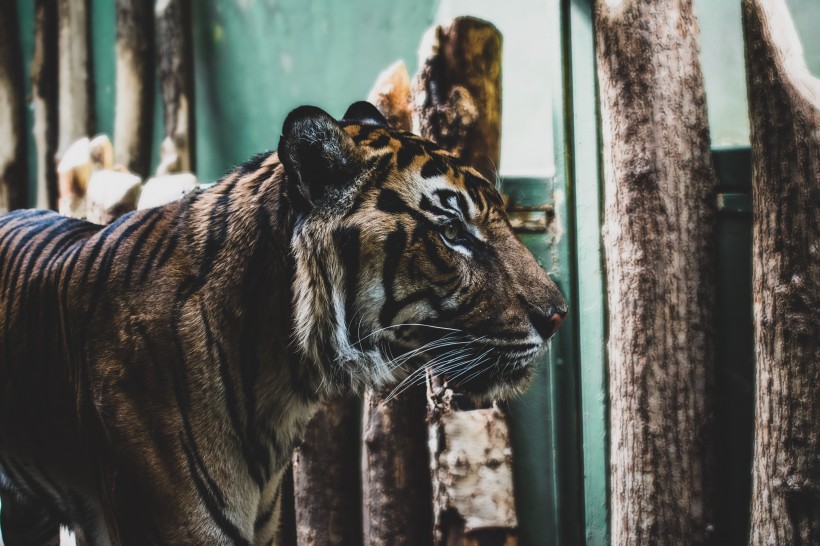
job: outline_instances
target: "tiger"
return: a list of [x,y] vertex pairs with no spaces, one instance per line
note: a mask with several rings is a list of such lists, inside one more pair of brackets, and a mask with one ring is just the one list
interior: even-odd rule
[[3,538],[8,546],[46,541],[45,530],[67,525],[87,545],[264,545],[277,543],[280,481],[313,411],[332,396],[357,394],[367,387],[392,385],[424,368],[442,376],[462,393],[477,400],[508,397],[525,389],[533,374],[534,362],[567,315],[567,300],[515,234],[496,186],[451,153],[412,133],[392,130],[374,105],[354,102],[340,121],[315,106],[299,106],[286,117],[276,151],[262,153],[233,169],[211,188],[191,192],[177,202],[127,214],[105,227],[39,210],[16,211],[0,216],[0,487]]

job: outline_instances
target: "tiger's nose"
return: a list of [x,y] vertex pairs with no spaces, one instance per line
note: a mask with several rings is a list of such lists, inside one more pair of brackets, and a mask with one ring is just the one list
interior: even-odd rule
[[563,323],[568,311],[566,308],[560,308],[556,306],[550,306],[546,314],[531,314],[530,318],[533,325],[540,336],[546,341],[558,330]]

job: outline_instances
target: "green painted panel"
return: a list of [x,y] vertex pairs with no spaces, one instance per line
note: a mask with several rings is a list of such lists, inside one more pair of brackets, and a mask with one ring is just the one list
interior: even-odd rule
[[386,4],[378,0],[360,0],[353,2],[286,0],[208,0],[193,2],[197,136],[197,171],[202,182],[214,179],[231,167],[256,153],[276,147],[284,118],[291,109],[302,104],[316,104],[335,116],[341,116],[350,103],[364,98],[381,70],[398,59],[404,59],[411,73],[415,71],[417,46],[424,31],[432,24],[435,0],[399,0]]
[[567,5],[568,13],[564,30],[569,51],[565,52],[568,73],[567,98],[571,120],[568,130],[569,169],[571,182],[568,202],[574,206],[571,224],[576,271],[573,276],[577,305],[571,326],[577,333],[576,351],[578,362],[583,475],[583,496],[585,543],[589,546],[604,546],[609,543],[608,480],[609,469],[608,446],[607,369],[605,348],[606,338],[606,318],[601,230],[602,200],[594,42],[591,0],[571,0]]

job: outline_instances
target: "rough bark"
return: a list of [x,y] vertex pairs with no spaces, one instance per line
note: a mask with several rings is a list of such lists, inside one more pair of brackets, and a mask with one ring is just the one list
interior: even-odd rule
[[412,131],[410,78],[404,61],[397,61],[379,75],[367,98],[385,117],[392,128],[403,131]]
[[153,112],[154,72],[153,29],[153,2],[149,0],[116,0],[117,37],[116,42],[116,93],[114,131],[115,162],[144,177],[148,175],[151,151]]
[[430,463],[433,480],[434,531],[435,543],[440,546],[516,546],[518,525],[512,478],[512,454],[506,416],[496,407],[457,412],[452,405],[453,392],[434,378],[428,385],[428,399]]
[[750,543],[754,545],[797,545],[820,544],[820,311],[820,112],[820,81],[809,75],[794,27],[783,1],[745,0],[743,5],[752,147],[754,224],[753,231],[753,287],[757,375],[753,486]]
[[34,125],[33,130],[36,149],[37,178],[36,193],[36,207],[43,209],[56,209],[58,195],[57,186],[56,158],[58,141],[58,4],[54,0],[35,0],[35,32],[34,53],[32,65],[32,90],[34,110]]
[[26,206],[28,177],[26,159],[25,113],[22,58],[17,21],[17,9],[15,0],[1,0],[0,5],[0,213]]
[[157,171],[158,175],[174,173],[192,172],[195,163],[194,130],[194,107],[193,60],[191,26],[191,9],[190,0],[160,0],[156,3],[155,16],[158,71],[164,106],[164,138],[161,149],[160,164]]
[[473,166],[492,181],[496,179],[500,154],[501,104],[501,60],[502,38],[500,33],[491,23],[471,17],[458,17],[447,26],[437,26],[430,29],[422,40],[419,53],[419,71],[413,81],[413,123],[415,132],[458,154],[464,161]]
[[[58,159],[75,141],[92,133],[94,124],[93,109],[91,54],[89,46],[89,19],[88,0],[59,0],[58,13],[59,17],[58,30],[58,135]],[[43,86],[51,82],[44,79]]]
[[[386,388],[378,391],[372,390],[365,395],[363,423],[362,468],[362,486],[364,521],[364,545],[369,546],[422,546],[432,544],[432,509],[430,473],[428,462],[425,398],[423,389],[411,389],[386,401],[393,388]],[[380,74],[367,99],[378,108],[393,128],[406,131],[411,130],[410,107],[410,79],[404,62],[397,62]]]
[[[517,521],[514,500],[509,435],[504,415],[493,407],[456,412],[449,404],[451,392],[444,384],[431,395],[431,410],[428,414],[433,495],[434,542],[440,545],[513,545],[517,543]],[[420,47],[419,71],[414,79],[411,100],[414,131],[457,154],[491,180],[495,180],[500,158],[501,96],[501,33],[488,22],[469,17],[458,17],[446,26],[437,26],[427,32]]]
[[712,466],[710,448],[713,418],[710,399],[713,373],[713,259],[716,179],[711,161],[704,89],[698,54],[698,29],[690,0],[625,0],[619,3],[599,1],[595,7],[596,47],[601,104],[605,190],[604,246],[606,255],[609,317],[609,380],[611,435],[611,531],[613,544],[706,544],[713,541],[715,525],[709,488]]
[[302,445],[295,453],[293,460],[296,532],[298,544],[314,546],[336,546],[361,544],[362,540],[361,498],[359,472],[360,465],[359,444],[359,431],[360,413],[358,401],[351,399],[337,399],[327,403],[316,414],[308,425]]
[[370,546],[422,546],[432,544],[432,492],[428,459],[424,391],[412,388],[384,403],[390,389],[380,392],[368,392],[365,398],[365,409],[363,422],[362,485],[364,520],[364,544]]

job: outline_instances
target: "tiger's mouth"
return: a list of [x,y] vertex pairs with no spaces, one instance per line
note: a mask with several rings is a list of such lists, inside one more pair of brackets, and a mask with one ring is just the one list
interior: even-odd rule
[[435,366],[431,367],[432,373],[439,373],[444,379],[448,387],[458,394],[462,394],[477,401],[487,399],[505,399],[523,393],[529,385],[535,372],[535,359],[543,352],[543,347],[540,345],[522,350],[495,346],[479,346],[476,350],[479,354],[476,360],[466,364],[463,368],[438,372]]
[[546,344],[542,342],[513,345],[489,343],[482,338],[470,336],[446,336],[438,340],[418,345],[413,350],[404,346],[403,354],[413,354],[413,359],[408,359],[401,368],[401,380],[396,386],[394,392],[401,392],[407,388],[424,382],[425,374],[438,377],[450,389],[477,402],[492,399],[504,399],[518,395],[524,392],[533,378],[536,358],[545,351]]

